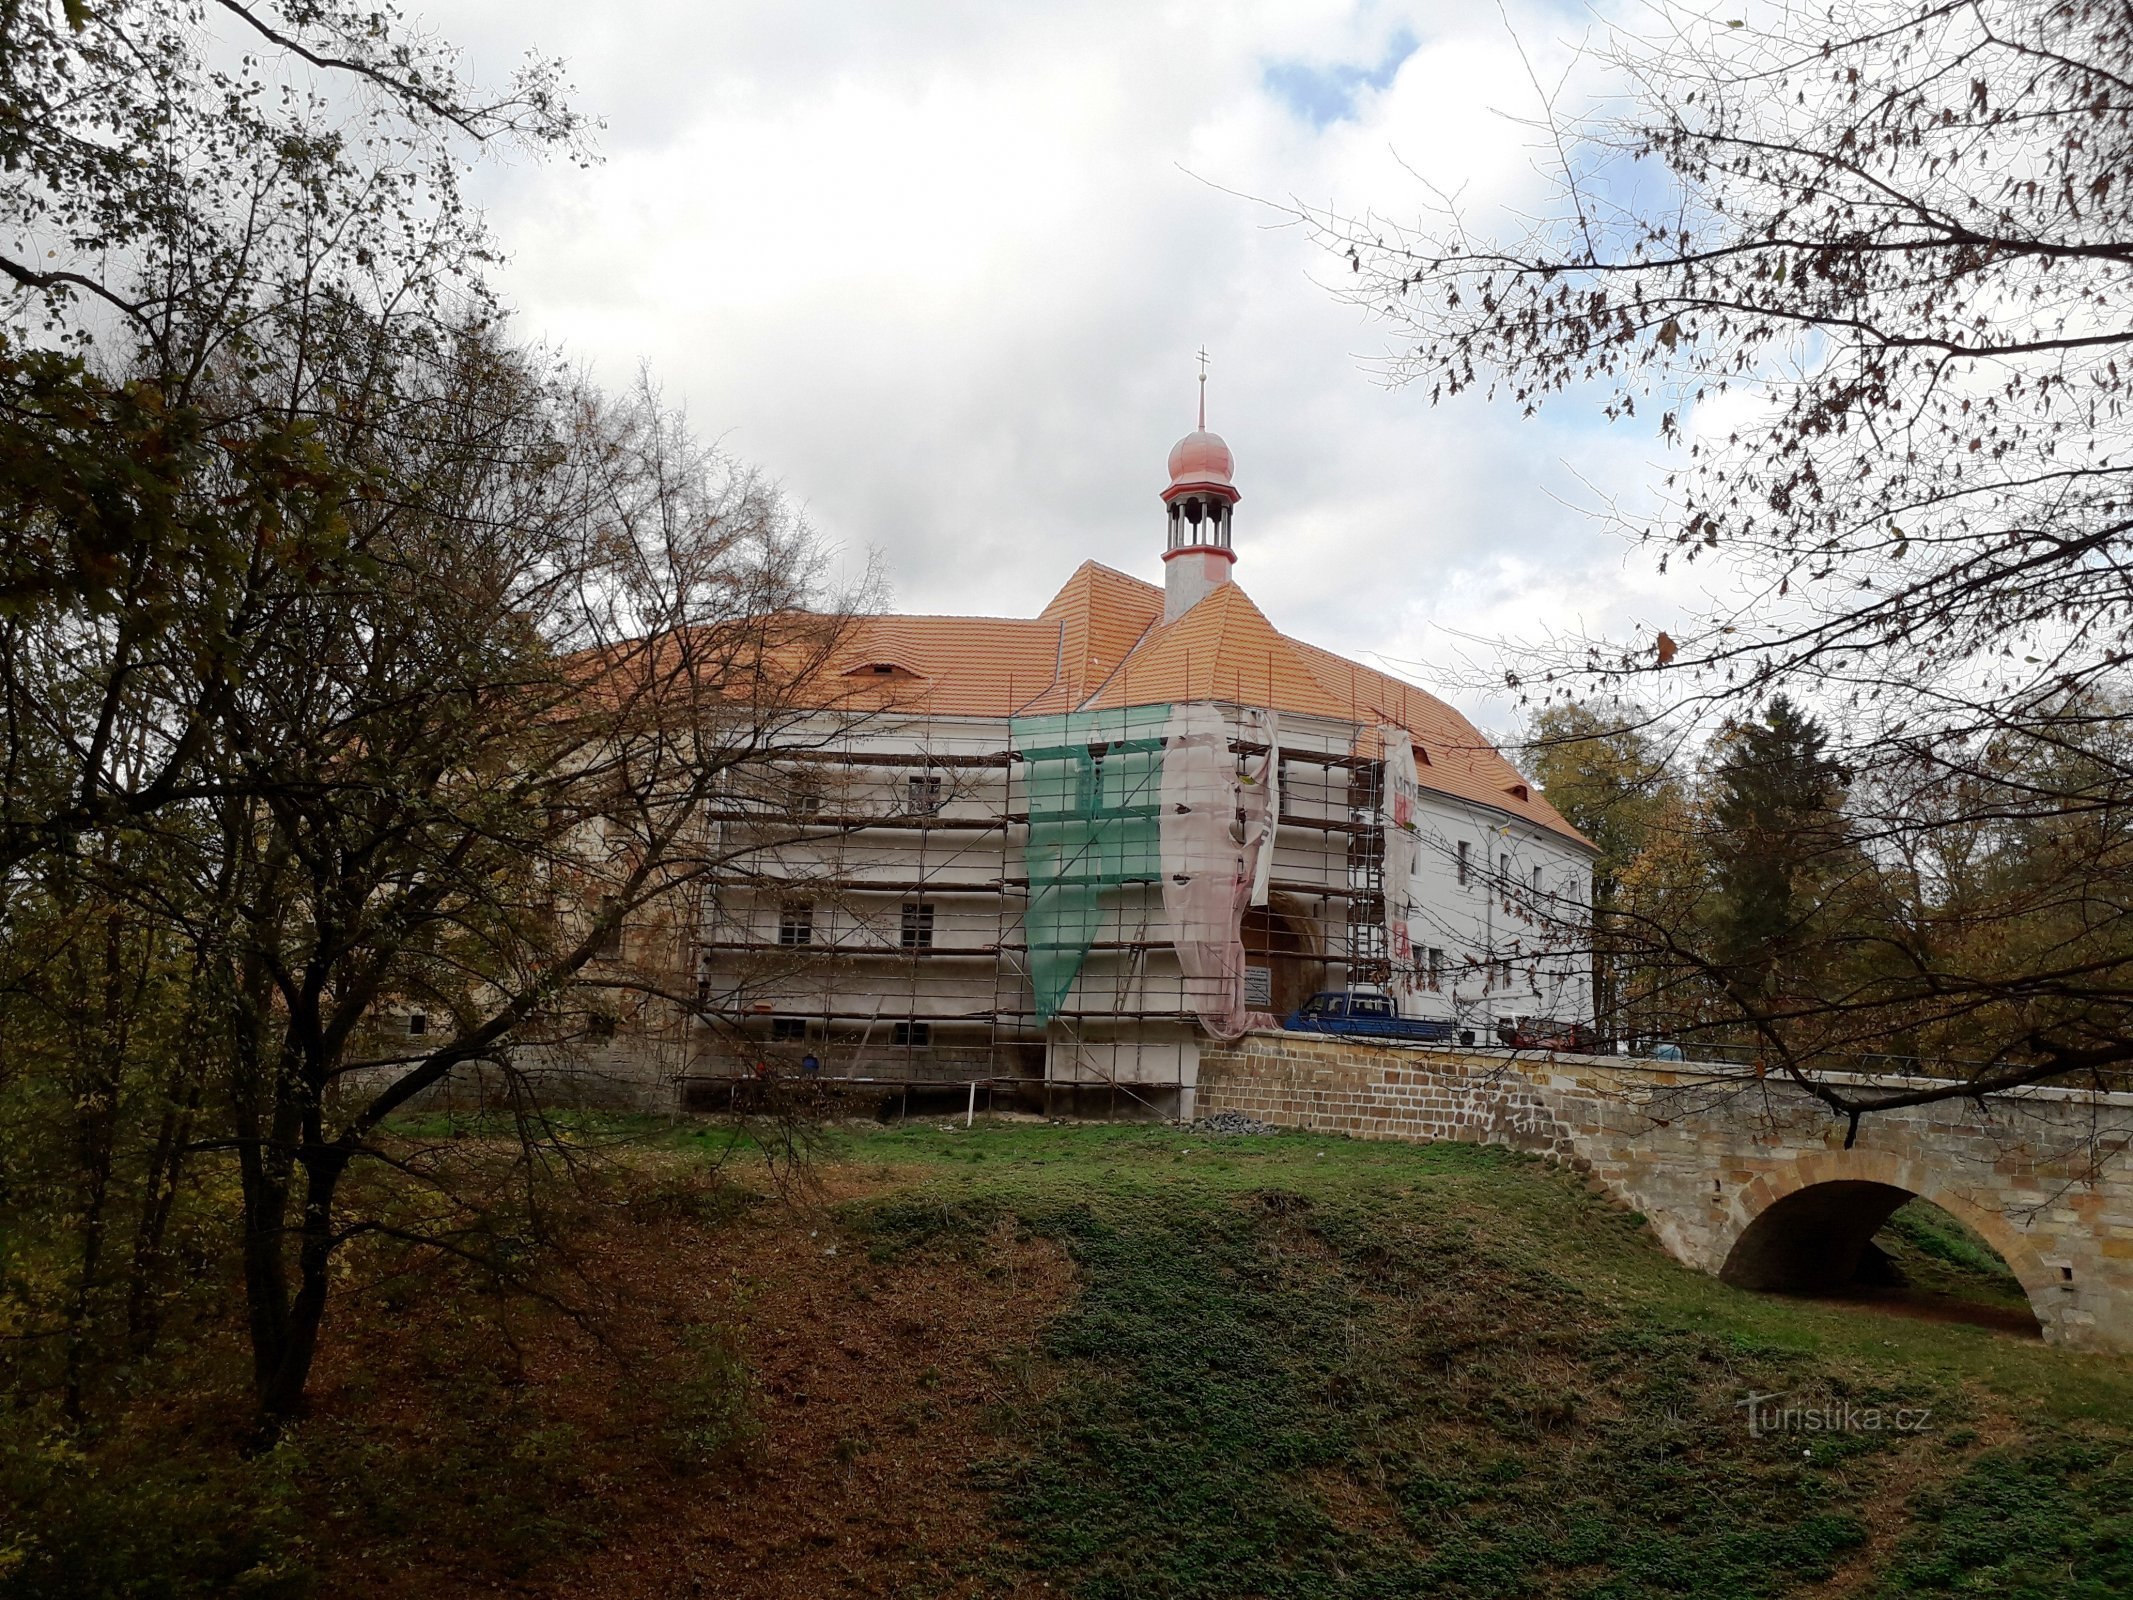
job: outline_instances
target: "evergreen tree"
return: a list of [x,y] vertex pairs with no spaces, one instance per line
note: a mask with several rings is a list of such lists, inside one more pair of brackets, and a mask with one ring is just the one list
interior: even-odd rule
[[1730,728],[1716,772],[1711,810],[1717,896],[1714,949],[1740,993],[1761,998],[1805,977],[1801,958],[1809,953],[1808,925],[1821,906],[1821,893],[1848,841],[1841,807],[1846,778],[1826,752],[1828,730],[1783,696],[1778,696],[1760,719]]

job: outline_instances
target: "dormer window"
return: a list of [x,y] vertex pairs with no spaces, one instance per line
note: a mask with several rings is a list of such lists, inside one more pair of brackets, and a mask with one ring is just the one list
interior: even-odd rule
[[844,670],[844,676],[851,678],[888,681],[908,681],[920,679],[925,676],[915,669],[901,662],[881,660],[862,661]]
[[1530,793],[1529,786],[1523,782],[1516,782],[1505,786],[1506,792],[1520,801],[1526,801],[1530,799]]

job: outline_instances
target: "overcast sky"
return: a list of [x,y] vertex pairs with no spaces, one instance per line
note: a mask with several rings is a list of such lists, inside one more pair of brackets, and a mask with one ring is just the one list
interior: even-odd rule
[[1198,346],[1210,351],[1209,418],[1238,459],[1237,579],[1282,629],[1327,646],[1376,656],[1503,728],[1513,716],[1419,665],[1473,654],[1462,638],[1667,621],[1660,585],[1581,508],[1650,480],[1658,454],[1648,433],[1570,409],[1537,423],[1477,401],[1442,407],[1375,382],[1368,363],[1389,337],[1327,291],[1339,268],[1268,210],[1228,192],[1411,212],[1417,173],[1485,203],[1539,196],[1530,132],[1505,119],[1536,104],[1511,28],[1547,76],[1589,25],[1581,8],[1520,0],[1504,15],[1477,0],[1283,0],[1211,5],[973,0],[725,0],[572,7],[545,0],[427,0],[417,14],[496,77],[528,46],[567,58],[582,108],[605,120],[598,167],[508,165],[484,170],[475,186],[511,259],[501,282],[522,323],[619,386],[643,363],[704,433],[769,472],[845,552],[879,552],[899,610],[1028,615],[1087,557],[1159,582],[1165,456],[1194,419]]

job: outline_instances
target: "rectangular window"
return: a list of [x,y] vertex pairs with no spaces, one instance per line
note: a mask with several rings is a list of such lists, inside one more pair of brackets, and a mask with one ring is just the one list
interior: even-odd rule
[[934,919],[934,908],[930,903],[904,903],[902,908],[901,927],[901,946],[906,949],[928,949],[933,947]]
[[409,1014],[407,1021],[407,1032],[409,1036],[422,1036],[428,1033],[428,1019],[425,1012],[417,1011]]
[[1531,887],[1536,899],[1541,896],[1543,889],[1543,869],[1537,865],[1531,871]]
[[1463,887],[1470,883],[1470,841],[1461,840],[1457,843],[1456,860],[1457,884]]
[[782,946],[806,946],[812,943],[812,902],[793,900],[784,902],[781,907],[777,942]]
[[930,1045],[930,1023],[921,1021],[899,1021],[892,1025],[892,1044],[901,1047],[924,1047]]
[[1433,991],[1440,991],[1443,983],[1444,969],[1444,951],[1440,948],[1432,947],[1427,950],[1427,987]]
[[937,774],[911,775],[907,785],[907,810],[914,815],[931,815],[940,811],[943,794],[943,779]]
[[778,1016],[772,1018],[771,1029],[771,1037],[773,1041],[784,1042],[795,1042],[803,1040],[806,1035],[806,1019],[795,1017]]
[[596,916],[603,925],[594,948],[594,954],[605,957],[619,957],[623,949],[623,921],[617,910],[617,897],[611,894],[604,894],[599,897]]
[[821,789],[811,776],[800,776],[792,780],[786,795],[786,810],[795,819],[810,819],[820,814],[823,804],[823,795]]
[[1511,972],[1512,964],[1509,957],[1498,958],[1494,965],[1495,985],[1499,990],[1509,990],[1512,978]]

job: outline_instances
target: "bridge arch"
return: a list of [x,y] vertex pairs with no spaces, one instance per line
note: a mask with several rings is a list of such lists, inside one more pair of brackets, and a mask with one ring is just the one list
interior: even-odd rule
[[1739,1287],[1763,1290],[1831,1291],[1852,1282],[1868,1243],[1897,1209],[1913,1198],[1926,1200],[1966,1224],[1997,1252],[2021,1286],[2034,1316],[2048,1338],[2055,1337],[2054,1298],[2060,1275],[2039,1252],[2038,1241],[2009,1222],[2002,1212],[1981,1205],[1937,1181],[1929,1169],[1886,1152],[1854,1150],[1840,1155],[1808,1155],[1766,1171],[1743,1189],[1712,1252],[1722,1280]]

